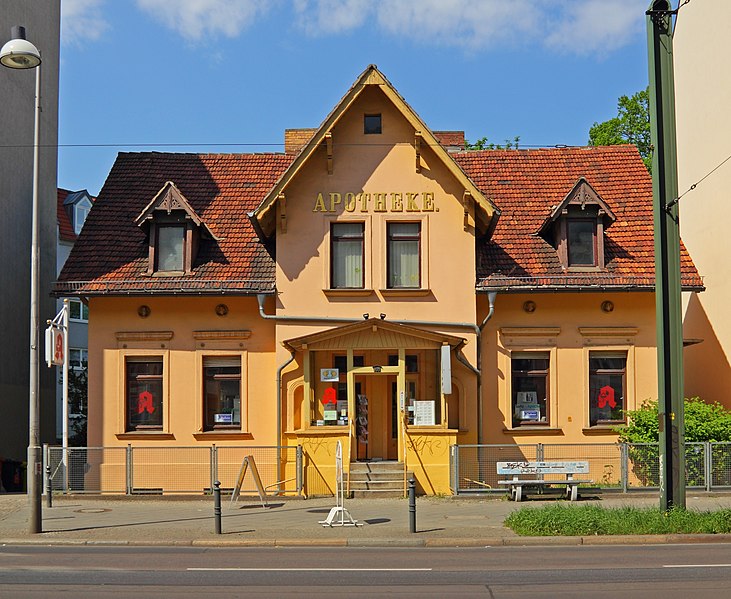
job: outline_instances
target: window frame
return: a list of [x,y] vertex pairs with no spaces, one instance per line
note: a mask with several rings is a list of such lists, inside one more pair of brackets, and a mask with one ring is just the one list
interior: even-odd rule
[[[365,243],[366,235],[366,225],[365,221],[361,221],[339,220],[340,221],[330,221],[330,251],[329,289],[334,290],[362,290],[366,289],[366,247]],[[360,256],[360,286],[335,286],[335,263],[336,262],[335,251],[336,244],[341,241],[352,241],[359,240],[361,253]],[[360,235],[335,235],[335,229],[340,225],[360,225]]]
[[[69,368],[70,368],[76,371],[81,371],[85,368],[88,368],[88,348],[69,348],[68,352],[69,358]],[[79,352],[79,358],[78,365],[74,364],[72,358],[74,352]]]
[[75,204],[73,210],[73,217],[74,221],[73,226],[75,235],[79,235],[93,205],[90,200],[84,197]]
[[[382,113],[365,113],[364,116],[363,127],[364,135],[381,135],[383,131]],[[377,128],[373,122],[369,124],[369,119],[377,119]]]
[[[79,299],[69,298],[69,320],[73,322],[81,322],[88,323],[89,311],[88,305],[83,302]],[[79,317],[77,318],[72,315],[72,305],[79,305]],[[84,318],[84,313],[86,313],[86,318]]]
[[[386,266],[385,271],[386,275],[385,288],[388,290],[403,291],[423,289],[423,267],[422,263],[423,259],[423,224],[421,220],[390,220],[386,222],[386,250],[385,254]],[[392,241],[416,241],[417,247],[418,281],[417,285],[413,286],[400,286],[391,284],[391,269]],[[418,234],[414,236],[406,236],[396,238],[392,237],[391,229],[393,225],[402,225],[405,224],[412,224],[418,226]]]
[[[122,355],[122,393],[123,427],[124,433],[141,433],[148,432],[157,433],[165,430],[167,403],[167,394],[166,373],[168,369],[166,356],[161,353],[149,354],[141,354],[131,353]],[[161,365],[160,374],[142,374],[144,378],[151,381],[160,379],[159,419],[159,423],[147,424],[133,424],[130,417],[131,413],[128,363],[145,363]]]
[[[599,251],[597,217],[590,217],[566,216],[565,232],[566,254],[566,264],[568,268],[595,268],[599,266]],[[571,259],[571,235],[570,233],[571,225],[577,223],[590,223],[592,234],[592,261],[583,263],[573,263]]]
[[[510,392],[509,396],[510,416],[510,428],[520,428],[530,426],[548,427],[551,423],[551,356],[551,352],[547,350],[534,350],[530,351],[516,350],[510,352]],[[526,378],[544,379],[545,397],[538,400],[539,406],[542,400],[546,414],[539,414],[539,421],[516,419],[517,392],[515,381],[516,375]],[[514,369],[514,360],[545,360],[547,364],[545,369],[519,370]]]
[[[186,266],[188,262],[189,250],[187,241],[187,227],[182,223],[168,223],[163,222],[155,224],[155,231],[153,271],[160,274],[180,274],[184,273],[188,270]],[[181,269],[164,270],[160,268],[160,259],[161,255],[160,248],[160,231],[163,229],[179,229],[181,233],[180,239],[181,247]]]
[[[629,393],[628,376],[630,361],[630,351],[621,349],[613,350],[592,349],[588,352],[587,367],[587,394],[588,422],[589,428],[601,428],[612,427],[627,423],[626,413],[629,405]],[[594,375],[599,376],[613,375],[622,377],[622,393],[620,407],[611,409],[618,409],[622,414],[622,419],[607,419],[593,418],[592,415],[594,408],[592,407],[594,400],[592,396],[592,378]],[[592,368],[592,358],[620,358],[624,359],[624,368]]]
[[[201,404],[202,410],[202,430],[205,432],[217,432],[226,431],[241,432],[245,421],[244,414],[244,371],[241,354],[206,354],[201,356],[201,380],[202,386],[201,390],[202,398]],[[213,376],[213,380],[225,381],[238,380],[238,400],[239,420],[238,424],[234,423],[226,424],[210,422],[208,416],[209,413],[207,387],[209,379],[206,370],[208,368],[219,368],[224,367],[231,368],[235,367],[233,362],[237,362],[238,368],[238,374],[230,373],[221,373]],[[224,361],[229,361],[233,364],[226,366],[220,366],[206,365],[207,359],[213,361],[217,360]],[[220,400],[220,387],[219,389],[219,402]]]

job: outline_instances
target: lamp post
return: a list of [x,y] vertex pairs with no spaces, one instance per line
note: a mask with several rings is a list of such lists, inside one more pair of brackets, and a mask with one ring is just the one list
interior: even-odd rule
[[16,26],[11,29],[11,39],[0,49],[0,62],[3,66],[14,69],[36,69],[33,159],[31,258],[30,307],[29,438],[27,470],[28,492],[30,512],[30,533],[40,533],[42,529],[41,508],[41,489],[42,485],[40,433],[39,428],[39,246],[39,148],[40,126],[41,58],[40,53],[36,47],[25,39],[25,27]]

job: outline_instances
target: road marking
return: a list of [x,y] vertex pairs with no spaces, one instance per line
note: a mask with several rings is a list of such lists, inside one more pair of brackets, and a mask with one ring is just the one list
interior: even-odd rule
[[676,565],[663,565],[664,568],[701,568],[722,567],[731,567],[731,564],[678,564]]
[[[263,572],[343,572],[343,568],[245,568],[241,567],[219,568],[189,567],[187,571],[240,571]],[[432,568],[347,568],[351,572],[419,572],[432,571]]]

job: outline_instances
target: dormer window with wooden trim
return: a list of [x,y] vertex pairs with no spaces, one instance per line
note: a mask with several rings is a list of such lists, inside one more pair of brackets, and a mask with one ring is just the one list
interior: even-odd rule
[[582,177],[560,203],[554,207],[550,215],[543,224],[538,233],[555,247],[561,265],[566,270],[596,270],[605,268],[604,232],[616,219],[610,208],[587,181]]
[[167,182],[136,220],[136,224],[148,232],[148,264],[147,275],[183,275],[192,273],[201,236],[209,231],[177,187],[171,182]]

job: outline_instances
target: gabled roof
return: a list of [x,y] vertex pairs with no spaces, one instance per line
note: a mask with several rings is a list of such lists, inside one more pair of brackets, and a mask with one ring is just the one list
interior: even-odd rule
[[[274,287],[274,260],[259,241],[246,214],[255,208],[293,158],[275,154],[177,154],[149,152],[119,154],[55,286],[55,291],[83,295],[114,293],[134,294],[223,293],[245,293],[271,292]],[[193,274],[178,277],[151,277],[146,274],[149,256],[146,235],[135,222],[168,181],[173,181],[190,208],[217,238],[201,240]]]
[[598,215],[604,217],[606,228],[615,221],[616,217],[611,209],[586,179],[582,176],[560,203],[553,208],[547,218],[541,226],[538,232],[541,235],[547,229],[549,225],[556,221],[570,205],[577,205],[584,209],[586,205],[598,206]]
[[436,347],[447,344],[454,348],[460,347],[466,343],[465,339],[447,334],[439,333],[376,318],[369,318],[358,322],[333,328],[284,341],[282,345],[291,350],[301,350],[305,344],[309,349],[332,349],[337,348],[370,349],[380,349],[383,345],[383,333],[390,335],[391,347],[402,346],[411,348]]
[[172,211],[181,210],[185,212],[188,218],[197,226],[205,225],[182,193],[172,181],[167,181],[150,202],[135,219],[135,225],[142,227],[148,227],[153,218],[156,211],[164,211],[169,215]]
[[58,226],[59,240],[64,241],[74,242],[77,237],[71,219],[71,213],[74,205],[84,198],[88,199],[93,203],[95,199],[87,190],[72,191],[61,188],[57,188],[57,222]]
[[375,65],[369,65],[359,77],[315,132],[302,150],[273,186],[256,209],[250,215],[267,236],[273,235],[272,220],[265,221],[264,216],[273,209],[279,196],[324,141],[327,134],[346,113],[355,100],[370,86],[378,86],[416,131],[420,132],[425,142],[470,194],[478,207],[482,210],[488,222],[500,214],[495,206],[462,170],[423,121],[401,96]]
[[[477,243],[477,290],[494,289],[516,291],[618,289],[652,290],[655,284],[652,180],[636,148],[629,145],[617,146],[519,150],[489,150],[458,153],[453,157],[475,182],[501,209],[502,215],[491,238]],[[606,270],[576,273],[564,271],[555,248],[545,239],[537,234],[553,206],[567,198],[566,191],[575,187],[582,176],[616,218],[616,223],[605,232]],[[681,247],[681,283],[686,290],[702,290],[703,283],[685,248]]]

